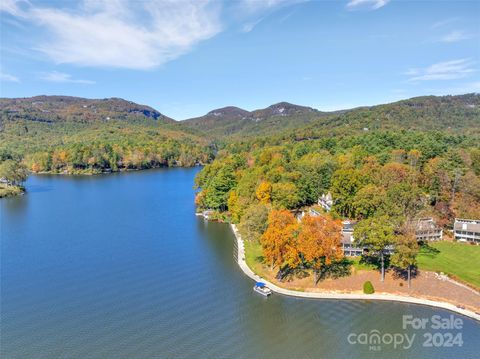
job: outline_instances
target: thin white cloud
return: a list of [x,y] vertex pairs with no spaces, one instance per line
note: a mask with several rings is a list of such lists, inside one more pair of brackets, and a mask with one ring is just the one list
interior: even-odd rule
[[89,84],[95,84],[95,81],[80,79],[74,79],[70,74],[54,71],[50,72],[48,72],[40,74],[39,79],[50,82],[63,83]]
[[297,3],[309,1],[307,0],[240,0],[240,6],[248,12],[256,12],[263,11],[267,9],[277,8]]
[[260,18],[256,20],[251,22],[245,23],[242,27],[241,31],[247,33],[252,31],[264,18]]
[[439,40],[442,42],[451,43],[460,41],[465,40],[471,38],[469,37],[472,37],[463,31],[458,30],[454,30],[444,36]]
[[351,0],[347,3],[346,8],[349,10],[354,10],[360,8],[368,7],[370,9],[375,10],[380,8],[386,5],[391,0]]
[[[311,0],[240,0],[237,5],[233,7],[237,17],[246,22],[241,26],[241,31],[246,33],[250,32],[269,15],[282,8],[293,5],[310,1]],[[284,17],[280,20],[282,21],[286,20],[284,19],[292,14],[291,13]]]
[[7,73],[1,72],[0,73],[0,81],[7,82],[14,82],[18,83],[20,82],[19,78],[13,75]]
[[469,59],[456,59],[458,60],[453,60],[434,64],[425,68],[413,68],[408,70],[405,74],[409,76],[409,82],[427,81],[436,80],[450,80],[464,78],[477,71],[473,68],[474,62]]
[[456,21],[460,19],[456,17],[454,18],[450,18],[439,21],[433,24],[431,27],[433,29],[445,26],[446,25]]
[[84,66],[111,67],[138,69],[150,69],[161,65],[191,50],[194,45],[215,35],[221,31],[219,16],[219,4],[212,0],[184,0],[180,1],[170,0],[141,1],[127,0],[84,0],[78,7],[67,9],[32,5],[23,11],[28,20],[46,29],[49,35],[47,40],[34,48],[44,53],[56,63],[66,63]]

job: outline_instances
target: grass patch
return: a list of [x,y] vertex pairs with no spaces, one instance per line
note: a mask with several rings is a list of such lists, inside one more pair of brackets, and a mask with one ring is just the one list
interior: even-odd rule
[[364,270],[373,270],[377,269],[377,266],[375,264],[369,263],[364,260],[362,260],[362,257],[347,257],[350,262],[351,262],[353,267],[355,271]]
[[263,259],[262,247],[258,241],[244,241],[245,255],[245,259],[247,264],[254,272],[256,274],[261,276]]
[[475,246],[467,244],[443,241],[441,242],[432,243],[427,246],[422,247],[417,259],[419,268],[425,270],[439,272],[443,272],[454,278],[467,283],[480,290],[480,246]]

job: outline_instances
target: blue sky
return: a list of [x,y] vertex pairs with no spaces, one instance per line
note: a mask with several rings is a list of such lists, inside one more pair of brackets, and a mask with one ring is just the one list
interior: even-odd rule
[[390,102],[419,95],[438,95],[480,92],[480,1],[347,0],[343,1],[257,0],[219,1],[197,0],[130,1],[126,0],[47,1],[1,0],[0,93],[1,97],[23,97],[43,94],[79,96],[93,98],[119,97],[149,105],[178,120],[201,115],[215,108],[232,105],[251,110],[282,101],[311,106],[324,111]]

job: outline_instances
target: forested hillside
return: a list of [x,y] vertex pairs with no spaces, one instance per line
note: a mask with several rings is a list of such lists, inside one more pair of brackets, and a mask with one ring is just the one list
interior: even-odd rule
[[[329,113],[321,112],[312,108],[283,102],[262,109],[249,112],[236,107],[228,107],[212,111],[199,118],[177,122],[150,107],[116,98],[97,100],[63,96],[42,96],[18,99],[0,99],[0,150],[3,158],[21,162],[29,171],[64,173],[96,173],[130,169],[141,169],[162,166],[189,166],[208,163],[213,159],[218,148],[224,148],[215,166],[221,166],[224,157],[236,153],[252,160],[257,150],[280,146],[285,152],[289,147],[313,156],[326,150],[338,168],[342,163],[341,156],[361,158],[372,156],[384,166],[391,158],[391,151],[420,152],[418,171],[422,171],[426,162],[462,147],[466,152],[459,153],[467,169],[472,160],[466,154],[467,148],[478,146],[478,136],[480,132],[480,94],[469,94],[459,96],[420,97],[389,104]],[[313,198],[310,202],[301,197],[294,205],[309,204]],[[329,188],[316,186],[315,195]],[[277,179],[278,184],[286,182]],[[357,158],[355,166],[360,166]]]
[[468,94],[457,96],[427,96],[414,98],[393,103],[375,106],[358,108],[330,113],[316,110],[311,108],[284,103],[273,105],[266,109],[249,112],[241,109],[231,107],[212,111],[205,116],[181,122],[187,126],[202,131],[211,138],[220,139],[238,139],[248,137],[266,136],[270,137],[274,135],[298,138],[319,138],[323,136],[335,134],[354,134],[364,131],[387,130],[399,130],[404,129],[425,131],[442,130],[454,133],[479,133],[480,111],[480,94]]
[[206,163],[213,158],[213,153],[206,139],[198,136],[188,129],[184,129],[172,120],[152,108],[119,99],[94,100],[70,97],[48,96],[40,96],[26,99],[0,99],[0,150],[3,158],[12,159],[23,163],[29,171],[38,172],[73,173],[96,173],[114,171],[125,169],[141,169],[162,166],[192,166],[199,163]]
[[480,218],[480,145],[478,136],[455,135],[438,132],[379,132],[358,135],[269,144],[263,140],[231,144],[221,151],[215,161],[203,169],[197,177],[196,184],[200,189],[197,198],[197,205],[201,208],[215,209],[223,217],[238,223],[245,228],[263,228],[260,223],[272,209],[298,209],[316,204],[320,195],[331,192],[334,202],[332,214],[336,217],[363,220],[375,216],[386,216],[399,226],[409,220],[422,216],[433,216],[443,225],[450,225],[453,217]]
[[204,116],[183,121],[182,124],[195,130],[200,131],[209,137],[217,140],[226,138],[244,136],[271,135],[285,129],[294,129],[306,124],[328,114],[309,107],[294,105],[286,102],[282,102],[263,109],[256,110],[251,112],[232,106],[211,111]]
[[427,131],[442,130],[450,133],[465,134],[480,134],[480,94],[467,94],[456,96],[430,96],[418,97],[393,103],[369,107],[364,107],[346,111],[313,121],[307,126],[303,127],[294,132],[297,138],[305,138],[320,137],[329,133],[347,133],[351,134],[363,131],[388,130],[406,130]]
[[34,96],[36,97],[26,98],[0,99],[1,120],[15,120],[19,119],[24,120],[42,122],[95,122],[104,121],[112,119],[128,121],[131,120],[154,119],[164,123],[174,123],[175,121],[169,118],[152,108],[144,105],[140,105],[133,102],[117,98],[99,99],[90,99],[66,96]]

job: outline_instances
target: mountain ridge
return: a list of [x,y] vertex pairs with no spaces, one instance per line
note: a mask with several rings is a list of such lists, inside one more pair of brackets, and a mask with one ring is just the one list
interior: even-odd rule
[[234,106],[226,106],[212,110],[202,116],[177,121],[165,115],[152,107],[115,97],[100,99],[92,99],[70,96],[50,96],[44,95],[21,98],[0,98],[0,121],[9,120],[19,120],[45,122],[71,122],[92,123],[116,120],[126,121],[149,120],[172,125],[176,128],[192,133],[192,131],[211,139],[233,138],[240,136],[266,136],[288,131],[308,137],[312,133],[341,128],[349,130],[395,129],[399,128],[427,130],[444,129],[452,130],[473,128],[477,129],[480,125],[480,94],[470,93],[465,95],[429,96],[420,96],[384,104],[327,112],[306,106],[298,105],[283,101],[271,105],[267,107],[250,111]]

